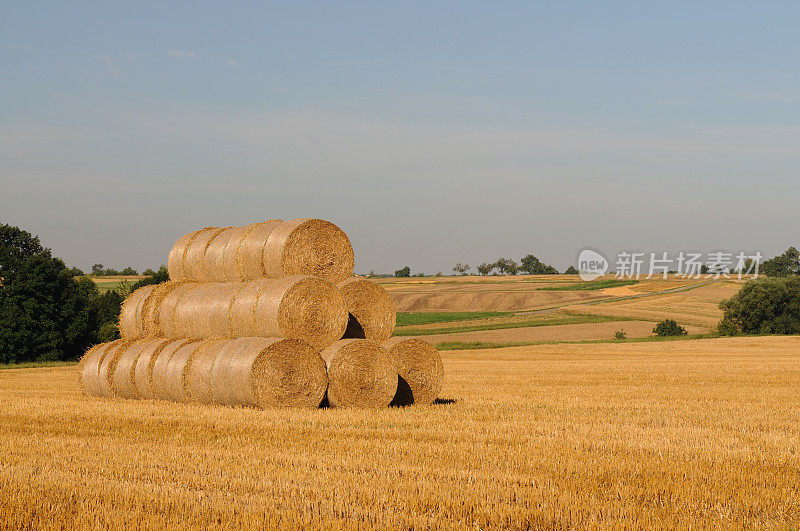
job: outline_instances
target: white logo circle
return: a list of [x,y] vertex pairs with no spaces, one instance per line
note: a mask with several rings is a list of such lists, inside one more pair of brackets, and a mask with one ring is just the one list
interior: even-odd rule
[[602,254],[590,249],[584,249],[579,254],[577,267],[580,278],[585,281],[591,281],[603,276],[609,271],[609,262]]

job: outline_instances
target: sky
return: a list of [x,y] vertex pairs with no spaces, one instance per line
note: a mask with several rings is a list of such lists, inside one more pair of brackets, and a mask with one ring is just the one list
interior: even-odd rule
[[416,272],[450,272],[455,262],[478,263],[533,254],[561,269],[574,264],[581,249],[591,248],[612,256],[619,251],[758,251],[770,257],[796,244],[800,185],[800,4],[793,2],[89,2],[6,2],[0,11],[0,220],[33,232],[69,265],[146,268],[165,263],[172,243],[184,233],[205,226],[244,225],[258,220],[315,217],[335,222],[351,237],[358,272],[391,272],[407,264]]

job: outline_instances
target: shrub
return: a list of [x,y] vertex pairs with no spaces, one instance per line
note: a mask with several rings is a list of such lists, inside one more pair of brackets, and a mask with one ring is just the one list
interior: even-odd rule
[[720,321],[717,327],[717,333],[721,336],[736,336],[741,334],[739,327],[732,320],[725,318]]
[[411,270],[409,266],[405,266],[405,267],[395,271],[395,277],[410,277],[411,275]]
[[169,274],[166,266],[162,265],[157,272],[143,279],[142,279],[130,286],[130,293],[142,287],[149,285],[154,285],[159,284],[165,282],[169,280]]
[[615,339],[618,340],[622,340],[626,339],[626,333],[624,330],[620,330],[615,332]]
[[105,322],[99,329],[97,334],[97,338],[99,342],[108,342],[113,341],[120,338],[120,334],[116,322]]
[[[748,281],[740,291],[731,298],[719,304],[724,313],[724,318],[744,334],[800,334],[800,278],[794,276],[781,278],[766,278]],[[726,330],[731,327],[725,325]]]
[[657,324],[652,331],[658,336],[677,336],[686,335],[687,333],[686,329],[678,324],[677,322],[671,319],[667,319]]

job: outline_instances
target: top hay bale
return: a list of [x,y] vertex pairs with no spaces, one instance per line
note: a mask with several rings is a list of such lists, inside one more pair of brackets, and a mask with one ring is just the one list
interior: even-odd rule
[[320,219],[299,218],[287,221],[273,220],[241,227],[216,228],[210,227],[184,235],[175,244],[170,252],[168,262],[169,275],[172,280],[187,280],[201,282],[226,282],[254,280],[260,278],[279,278],[292,275],[308,275],[321,277],[333,283],[339,282],[353,275],[354,257],[351,244],[346,234],[334,224]]

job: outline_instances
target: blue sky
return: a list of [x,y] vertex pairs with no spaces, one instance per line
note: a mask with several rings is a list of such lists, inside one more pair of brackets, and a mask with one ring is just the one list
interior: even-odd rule
[[70,264],[147,267],[164,263],[171,243],[184,232],[205,225],[237,225],[268,218],[319,217],[335,221],[352,237],[359,271],[392,271],[408,263],[414,271],[447,272],[456,261],[476,263],[533,253],[563,269],[587,245],[613,255],[619,250],[757,250],[770,256],[796,243],[797,203],[800,196],[800,39],[796,27],[800,9],[797,3],[484,2],[177,3],[13,3],[2,8],[0,42],[0,221],[30,229]]

